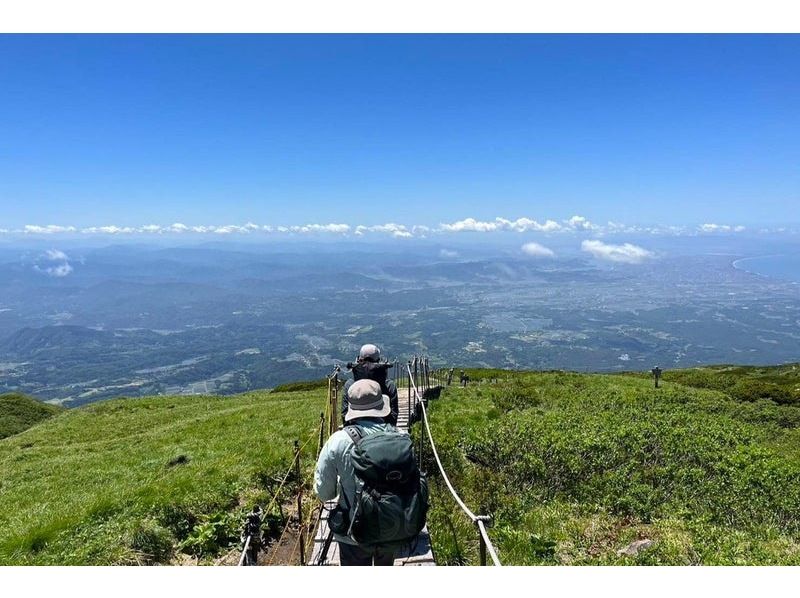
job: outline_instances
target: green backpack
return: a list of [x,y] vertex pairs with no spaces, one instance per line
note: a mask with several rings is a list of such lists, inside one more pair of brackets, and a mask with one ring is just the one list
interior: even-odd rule
[[348,534],[359,544],[370,545],[401,544],[413,540],[424,527],[429,506],[427,480],[420,472],[415,459],[412,440],[409,435],[394,431],[379,431],[365,435],[355,424],[344,428],[355,444],[351,456],[357,480],[355,500],[350,509]]

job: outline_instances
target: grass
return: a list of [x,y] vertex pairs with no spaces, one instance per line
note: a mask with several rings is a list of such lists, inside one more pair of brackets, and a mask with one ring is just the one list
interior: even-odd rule
[[16,393],[0,394],[0,439],[17,434],[54,415],[61,412],[63,408],[41,402],[31,397]]
[[[449,477],[473,511],[495,517],[490,534],[505,564],[800,564],[800,452],[800,409],[793,403],[736,395],[743,378],[775,384],[775,377],[792,387],[797,370],[788,365],[783,369],[739,368],[733,375],[728,368],[668,373],[658,391],[645,376],[615,375],[584,375],[562,372],[505,374],[496,384],[484,383],[462,388],[450,387],[430,407],[433,434]],[[433,499],[429,522],[436,556],[441,564],[477,564],[476,530],[453,502],[428,457]],[[654,540],[653,546],[633,557],[617,554],[632,541],[644,538]],[[735,376],[722,384],[713,379],[716,375]],[[698,387],[674,382],[703,381]],[[732,389],[731,394],[710,387]]]
[[327,377],[316,380],[300,381],[287,383],[276,386],[270,391],[273,393],[297,392],[304,391],[309,391],[321,389],[327,389],[328,381]]
[[[447,472],[461,495],[475,512],[494,516],[490,534],[504,564],[800,564],[800,408],[797,399],[800,369],[792,365],[771,368],[710,367],[665,372],[661,389],[654,389],[647,374],[586,375],[563,372],[467,371],[472,381],[465,389],[455,383],[429,404],[433,433]],[[295,391],[254,392],[232,397],[161,397],[113,400],[64,411],[0,441],[0,564],[168,564],[189,557],[208,564],[237,544],[243,516],[255,503],[265,506],[277,495],[266,522],[271,534],[278,535],[288,517],[280,508],[289,502],[298,484],[308,484],[316,448],[320,409],[325,405],[326,388],[306,382],[284,387]],[[478,544],[475,529],[449,496],[426,449],[424,468],[428,471],[433,495],[429,523],[438,564],[477,564]],[[308,440],[302,455],[302,479],[291,477],[279,493],[279,483],[291,464],[295,439]],[[633,557],[618,554],[633,540],[651,538],[653,546]]]
[[[301,458],[305,480],[313,467],[321,407],[325,404],[325,391],[279,394],[256,392],[230,397],[166,397],[110,400],[65,412],[21,433],[0,441],[0,564],[82,564],[126,564],[168,562],[184,551],[208,563],[228,545],[237,543],[243,515],[255,502],[266,506],[293,459],[293,441],[310,439]],[[277,503],[288,500],[297,480],[290,479]]]

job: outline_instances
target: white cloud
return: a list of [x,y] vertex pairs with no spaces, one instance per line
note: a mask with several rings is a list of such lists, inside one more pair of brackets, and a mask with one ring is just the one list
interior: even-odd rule
[[496,222],[477,221],[475,218],[466,218],[466,219],[450,223],[444,223],[440,225],[440,229],[447,232],[490,232],[497,231],[500,225]]
[[48,260],[53,261],[66,261],[70,258],[62,251],[56,249],[52,249],[45,252],[45,256]]
[[513,220],[498,217],[493,221],[480,221],[473,218],[467,218],[456,222],[440,224],[439,230],[445,232],[494,232],[499,231],[522,232],[553,232],[561,230],[563,227],[554,220],[547,220],[543,223],[527,218],[520,218]]
[[[117,225],[93,226],[81,228],[51,224],[46,226],[29,224],[20,229],[0,229],[0,234],[16,234],[49,235],[78,232],[87,235],[179,234],[183,235],[194,234],[236,235],[253,233],[272,234],[324,234],[364,236],[368,234],[387,235],[396,238],[425,238],[430,234],[442,234],[468,232],[491,233],[495,232],[516,233],[591,233],[596,237],[613,234],[688,235],[720,233],[738,233],[746,230],[744,226],[738,225],[707,223],[700,225],[681,226],[655,225],[648,226],[628,225],[613,220],[603,225],[594,224],[583,216],[576,215],[559,222],[550,218],[543,221],[523,217],[512,220],[500,217],[489,220],[478,220],[471,217],[431,227],[426,225],[390,223],[369,225],[340,223],[292,225],[262,225],[254,223],[217,225],[187,225],[179,221],[167,226],[151,224],[136,227]],[[778,229],[761,232],[782,232]]]
[[[215,228],[208,232],[213,232],[216,234],[229,234],[237,232],[240,232],[240,227],[233,225],[227,225]],[[207,231],[197,231],[200,232],[205,232]]]
[[552,220],[548,220],[543,224],[528,218],[522,218],[512,221],[497,217],[496,221],[503,229],[515,232],[554,232],[563,228],[558,223]]
[[582,251],[588,252],[595,258],[614,262],[634,264],[640,263],[646,259],[654,257],[653,253],[639,246],[627,243],[621,245],[607,244],[598,240],[584,240],[581,245]]
[[582,216],[576,215],[564,222],[573,230],[586,231],[594,230],[598,227],[592,223],[586,218]]
[[700,226],[699,229],[702,232],[708,233],[723,232],[741,232],[745,230],[745,227],[741,225],[731,225],[723,224],[707,223]]
[[403,224],[387,223],[382,225],[371,225],[373,226],[360,225],[356,226],[354,234],[358,236],[362,236],[366,233],[378,233],[389,234],[396,238],[409,238],[413,236],[412,232]]
[[74,232],[76,231],[75,227],[71,226],[48,225],[44,226],[34,225],[25,225],[22,232],[29,234],[50,234],[70,232]]
[[534,257],[546,257],[550,258],[555,257],[555,253],[550,249],[540,244],[533,242],[529,242],[522,245],[521,249],[526,255]]
[[347,224],[341,224],[331,223],[329,224],[310,224],[299,226],[292,226],[287,229],[290,231],[296,233],[306,234],[311,233],[326,233],[345,234],[350,231],[350,226]]
[[73,268],[68,262],[64,262],[51,267],[45,268],[44,272],[51,276],[56,277],[64,277],[70,274],[73,270]]
[[35,270],[52,277],[64,277],[70,274],[74,270],[69,261],[69,257],[63,251],[55,249],[51,249],[40,255],[33,267]]
[[108,226],[90,227],[81,229],[81,233],[86,234],[129,234],[139,232],[140,229],[129,227],[120,227],[113,225]]
[[441,258],[450,259],[459,257],[459,253],[457,251],[446,249],[445,250],[444,248],[440,250],[439,255]]

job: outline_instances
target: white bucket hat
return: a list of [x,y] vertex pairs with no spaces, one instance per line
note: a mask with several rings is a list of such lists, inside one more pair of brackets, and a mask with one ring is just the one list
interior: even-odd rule
[[388,416],[391,410],[389,397],[381,392],[381,388],[379,384],[373,380],[363,379],[355,382],[350,386],[347,392],[348,402],[348,410],[345,416],[345,421],[350,421],[358,418],[371,417],[382,418]]

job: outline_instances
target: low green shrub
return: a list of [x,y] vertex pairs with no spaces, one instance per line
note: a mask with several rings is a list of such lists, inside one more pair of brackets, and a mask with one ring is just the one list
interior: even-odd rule
[[[431,426],[441,458],[451,480],[473,511],[493,515],[497,526],[491,532],[503,562],[510,564],[572,563],[577,564],[737,564],[746,563],[800,564],[800,458],[800,407],[776,403],[773,382],[741,383],[741,376],[730,378],[731,384],[752,393],[752,400],[736,397],[732,387],[720,392],[667,383],[657,390],[645,377],[585,375],[557,372],[523,374],[495,385],[447,389],[440,401],[431,405]],[[450,497],[434,484],[431,530],[436,552],[475,563],[477,556],[474,531],[452,523],[444,529],[440,508],[454,521],[464,517],[452,509]],[[635,557],[616,553],[633,540],[652,537],[654,545]],[[437,468],[426,453],[426,467],[433,480],[438,480]],[[772,394],[766,401],[764,387]]]
[[201,556],[215,555],[222,549],[227,548],[239,540],[243,517],[243,512],[219,512],[209,516],[203,516],[180,544],[179,548],[186,553]]
[[167,563],[170,559],[174,550],[174,539],[168,530],[151,520],[146,520],[138,523],[130,533],[127,544],[131,549],[144,564]]

